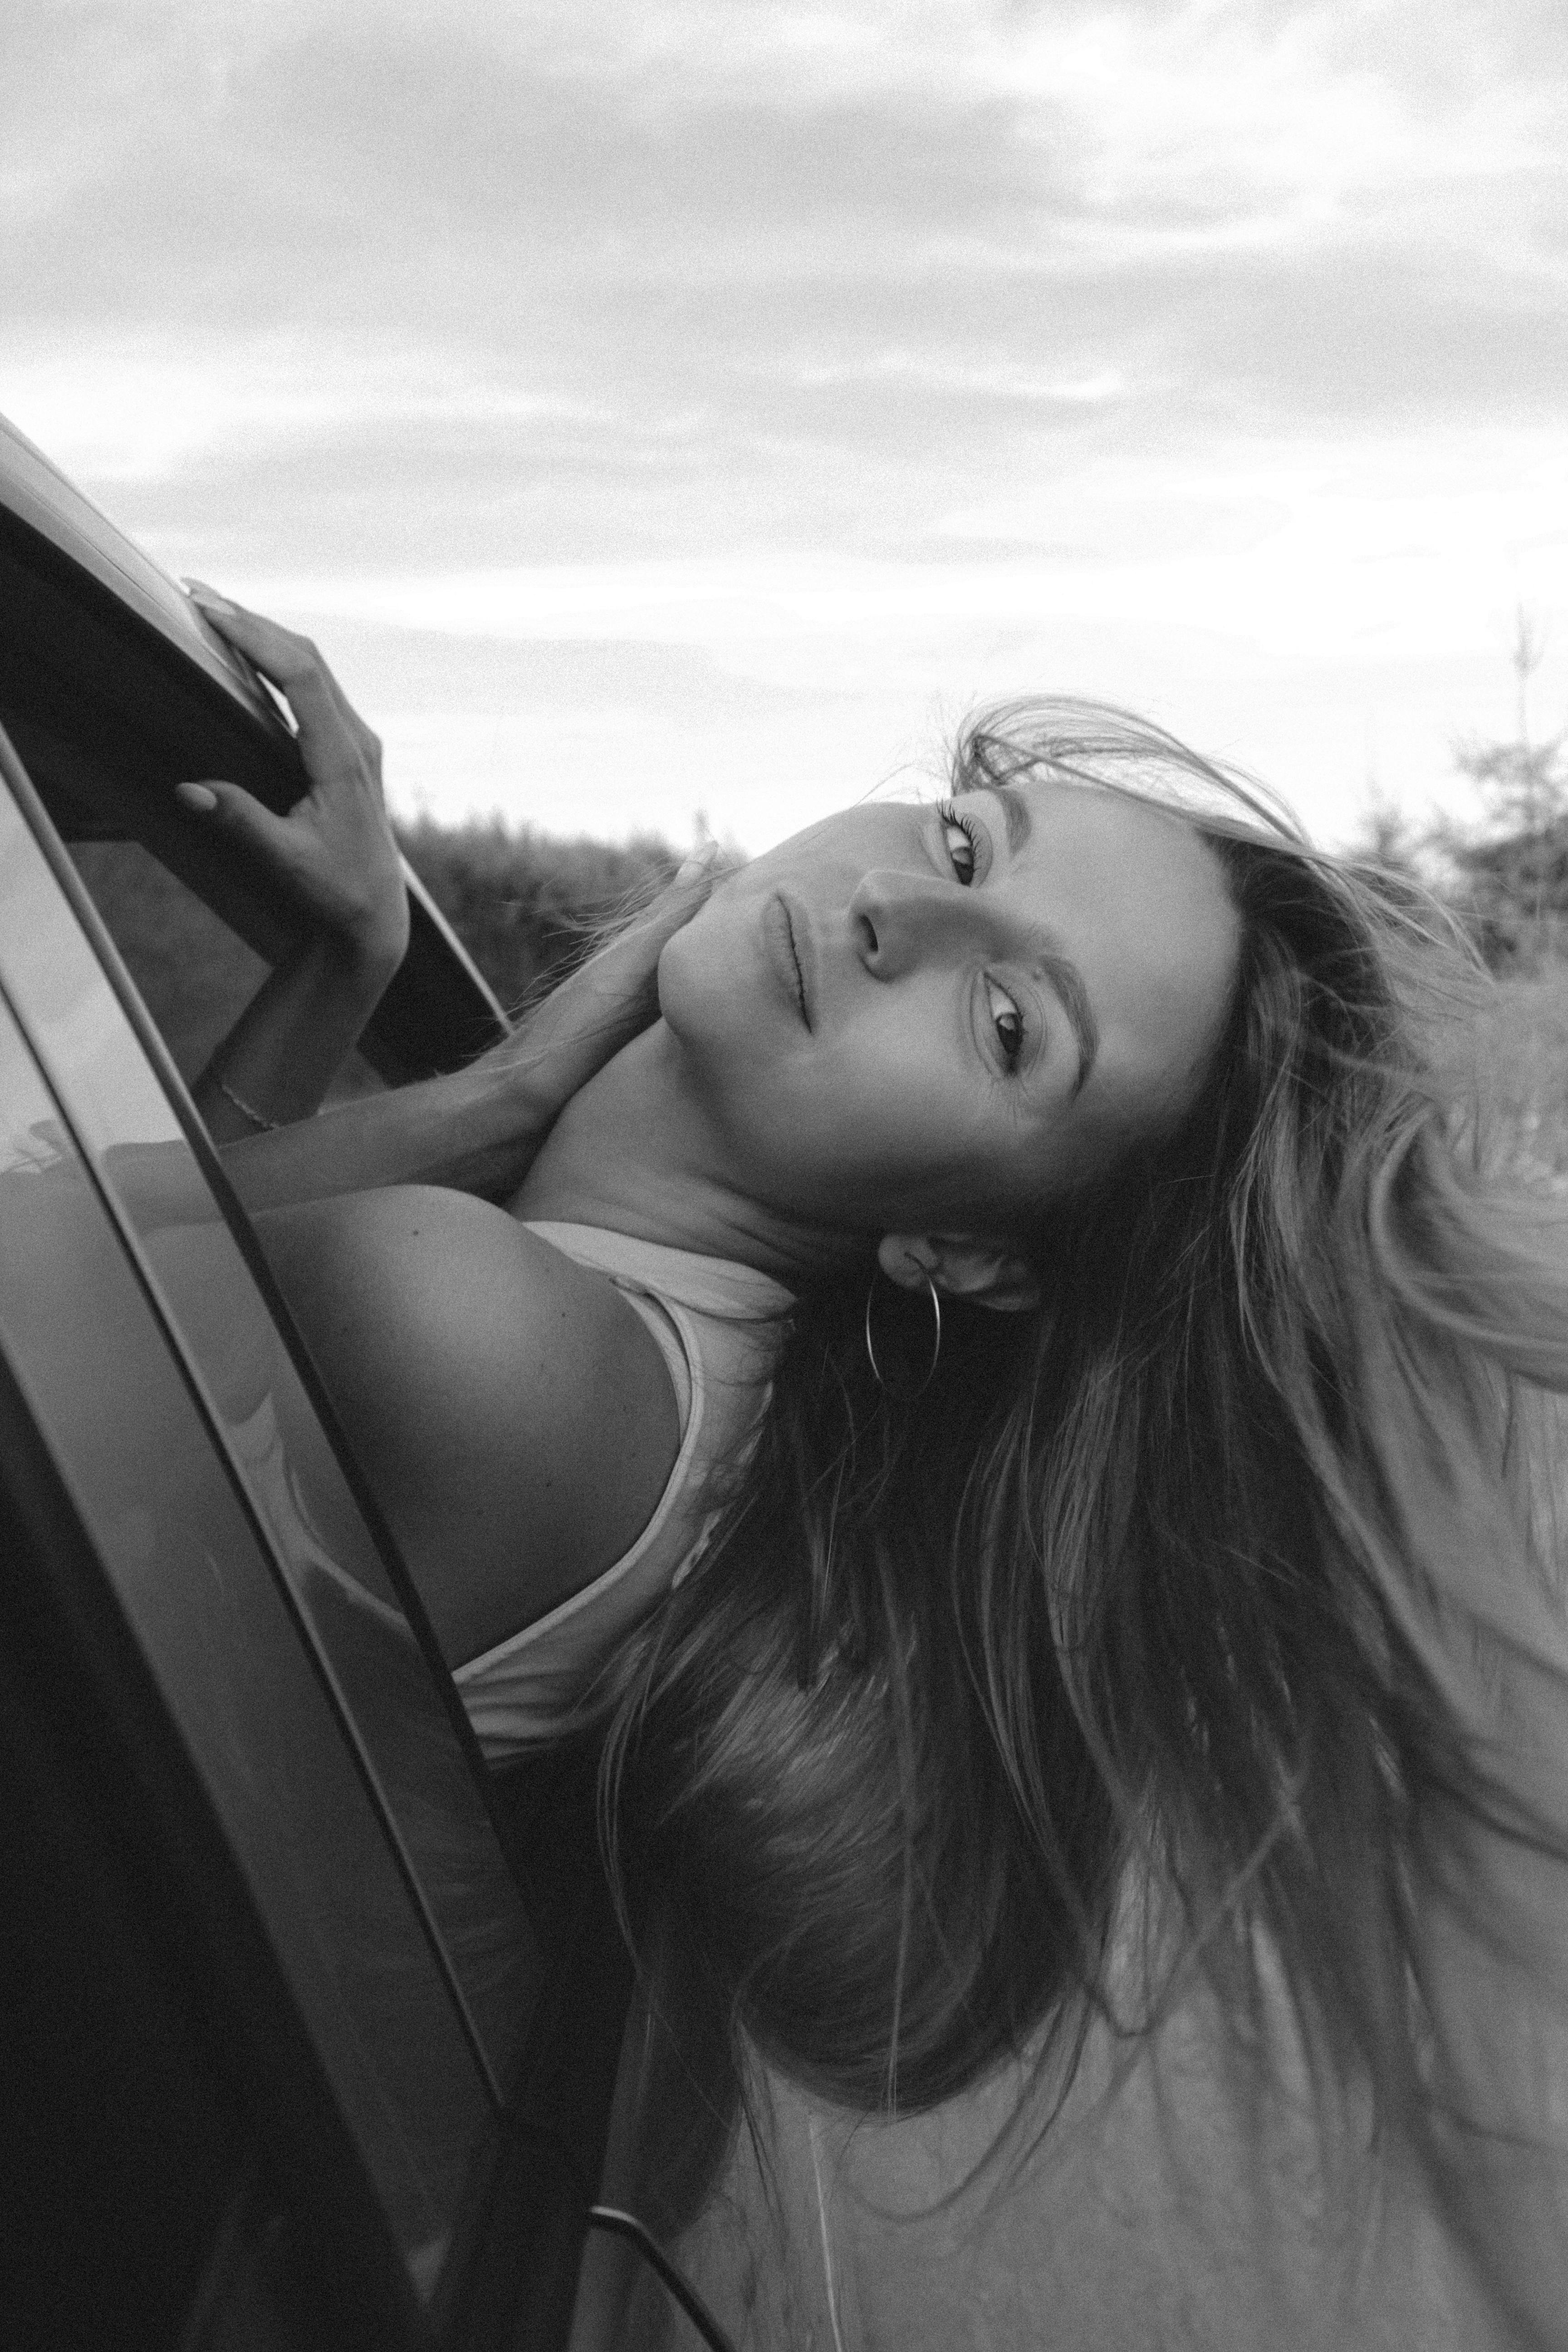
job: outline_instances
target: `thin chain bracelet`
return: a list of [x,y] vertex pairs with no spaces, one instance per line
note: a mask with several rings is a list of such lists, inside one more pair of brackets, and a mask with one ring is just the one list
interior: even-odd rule
[[258,1112],[232,1087],[223,1076],[217,1075],[216,1081],[218,1090],[227,1100],[258,1132],[277,1132],[280,1123],[265,1117]]

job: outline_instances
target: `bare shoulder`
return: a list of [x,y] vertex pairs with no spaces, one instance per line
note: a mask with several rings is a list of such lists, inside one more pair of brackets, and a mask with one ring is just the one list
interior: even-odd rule
[[679,1449],[678,1408],[663,1358],[643,1322],[606,1278],[582,1267],[492,1204],[442,1188],[408,1186],[350,1194],[268,1213],[257,1221],[263,1242],[454,1664],[484,1651],[585,1584],[629,1547],[652,1515]]

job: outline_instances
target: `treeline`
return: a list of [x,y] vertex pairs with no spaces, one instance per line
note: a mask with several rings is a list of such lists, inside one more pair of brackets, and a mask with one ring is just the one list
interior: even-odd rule
[[679,856],[661,837],[647,834],[618,847],[584,838],[559,839],[526,827],[513,832],[496,820],[448,828],[427,819],[396,828],[405,856],[505,1006],[515,1008],[548,984],[591,935],[674,876]]
[[1379,812],[1368,824],[1352,853],[1373,867],[1418,880],[1448,907],[1470,938],[1489,969],[1499,976],[1529,976],[1568,961],[1568,814],[1499,830],[1462,827],[1442,819],[1420,831]]
[[1417,875],[1446,898],[1469,931],[1488,965],[1498,974],[1522,977],[1556,970],[1568,955],[1568,732],[1542,738],[1531,730],[1529,703],[1531,680],[1544,656],[1545,635],[1540,623],[1520,607],[1510,660],[1516,684],[1516,728],[1510,738],[1460,737],[1454,745],[1454,765],[1473,787],[1474,813],[1468,822],[1439,818],[1422,829],[1386,803],[1370,811],[1361,847],[1375,865]]

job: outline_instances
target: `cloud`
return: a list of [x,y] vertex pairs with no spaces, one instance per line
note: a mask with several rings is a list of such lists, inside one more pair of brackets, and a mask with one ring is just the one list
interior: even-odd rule
[[[45,0],[8,16],[0,101],[0,404],[168,562],[323,614],[362,647],[368,691],[394,694],[412,740],[476,743],[514,665],[571,637],[587,666],[541,674],[505,724],[546,727],[619,794],[626,743],[658,743],[669,795],[694,760],[783,777],[845,757],[876,772],[902,739],[895,711],[1075,661],[1104,691],[1184,693],[1183,680],[1303,677],[1398,676],[1442,690],[1422,647],[1481,662],[1516,591],[1552,595],[1563,493],[1552,457],[1568,380],[1568,20],[1557,0],[834,0],[797,7],[750,0],[381,0],[346,11],[323,0]],[[392,648],[445,646],[469,715],[430,667]],[[1231,723],[1206,688],[1189,696],[1194,724]],[[753,728],[721,696],[720,677],[755,696]],[[819,730],[805,710],[813,677],[835,714]]]
[[[754,4],[633,9],[373,6],[346,13],[282,0],[258,16],[206,5],[29,11],[5,138],[13,177],[30,187],[31,244],[11,256],[12,295],[110,313],[363,329],[370,320],[515,348],[536,301],[569,291],[585,310],[642,287],[876,282],[918,295],[930,273],[1068,278],[1241,249],[1308,251],[1363,236],[1485,241],[1487,193],[1505,199],[1491,233],[1520,245],[1521,174],[1550,194],[1564,122],[1564,36],[1545,33],[1521,72],[1468,6],[1005,8],[980,5],[841,6],[810,15]],[[51,231],[72,277],[50,284]]]
[[[1270,657],[1416,656],[1468,649],[1485,629],[1500,586],[1527,562],[1547,569],[1568,537],[1568,458],[1555,436],[1541,436],[1525,467],[1517,442],[1302,446],[1184,479],[1129,467],[1044,500],[1037,520],[1065,534],[1065,545],[1032,551],[1029,509],[1016,504],[955,518],[947,560],[879,561],[832,553],[479,567],[440,573],[282,574],[253,583],[253,594],[366,622],[512,639],[647,642],[723,649],[783,640],[855,642],[868,657],[881,641],[1016,624],[1020,614],[1153,628],[1173,612]],[[1325,603],[1320,583],[1331,569],[1337,594]],[[1487,541],[1498,551],[1489,562],[1476,560]]]

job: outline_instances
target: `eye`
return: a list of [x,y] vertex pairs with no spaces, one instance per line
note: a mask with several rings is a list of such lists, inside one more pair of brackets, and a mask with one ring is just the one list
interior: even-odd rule
[[938,814],[942,824],[945,843],[956,878],[966,887],[973,881],[976,866],[976,850],[975,833],[971,824],[959,815],[952,803],[937,803]]
[[1002,1050],[1005,1067],[1016,1068],[1023,1045],[1025,1031],[1023,1018],[1016,1003],[994,980],[986,976],[985,986],[988,1011]]

